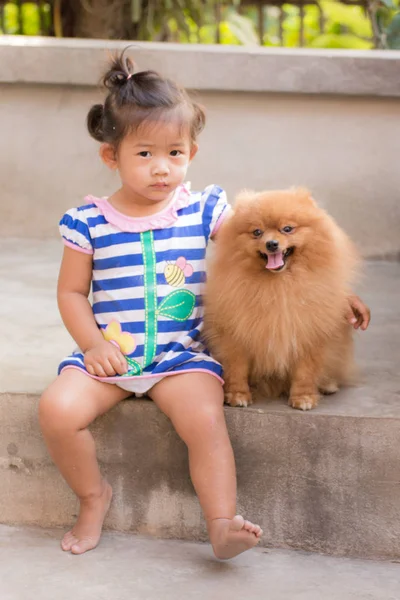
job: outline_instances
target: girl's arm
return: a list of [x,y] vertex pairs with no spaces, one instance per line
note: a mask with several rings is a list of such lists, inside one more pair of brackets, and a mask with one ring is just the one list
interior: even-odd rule
[[58,280],[57,297],[59,309],[64,323],[69,332],[85,356],[85,365],[89,373],[101,377],[111,376],[117,373],[122,374],[128,370],[125,358],[119,349],[105,340],[94,318],[93,311],[88,298],[91,286],[92,268],[92,255],[83,253],[65,246]]
[[65,326],[80,348],[84,352],[103,341],[104,339],[94,319],[92,308],[89,302],[88,297],[90,292],[92,271],[92,255],[87,254],[65,247],[59,275],[57,293],[58,306]]

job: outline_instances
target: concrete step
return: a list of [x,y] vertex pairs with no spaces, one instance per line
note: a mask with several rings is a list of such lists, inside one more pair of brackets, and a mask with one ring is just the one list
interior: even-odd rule
[[[373,310],[373,321],[368,332],[357,335],[357,356],[365,377],[358,387],[344,390],[335,396],[324,399],[318,409],[305,414],[290,409],[283,400],[261,402],[248,409],[226,408],[226,417],[237,461],[239,511],[261,524],[265,532],[262,545],[360,557],[400,559],[400,481],[400,430],[399,319],[400,264],[381,262],[367,265],[362,294]],[[38,395],[53,377],[60,358],[71,349],[71,341],[63,329],[56,308],[55,283],[60,253],[59,242],[4,240],[0,242],[0,314],[2,325],[0,348],[0,467],[2,471],[0,493],[0,523],[67,527],[74,520],[77,508],[76,501],[48,457],[38,427],[36,409]],[[206,540],[204,522],[188,476],[186,450],[166,419],[149,400],[127,400],[97,421],[93,427],[102,469],[114,487],[114,501],[106,522],[109,529],[191,540]]]
[[0,596],[2,600],[26,600],[30,598],[69,600],[74,597],[80,600],[106,599],[121,600],[186,600],[204,598],[211,600],[229,600],[235,598],[287,600],[400,600],[400,565],[391,563],[328,557],[297,552],[255,549],[227,563],[215,560],[208,545],[174,541],[165,541],[107,532],[96,550],[78,557],[59,550],[60,531],[0,526]]

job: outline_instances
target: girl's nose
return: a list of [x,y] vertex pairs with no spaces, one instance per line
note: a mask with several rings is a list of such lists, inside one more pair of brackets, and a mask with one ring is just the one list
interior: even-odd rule
[[159,161],[154,165],[153,170],[153,174],[156,175],[165,175],[169,173],[169,169],[168,164],[164,161]]

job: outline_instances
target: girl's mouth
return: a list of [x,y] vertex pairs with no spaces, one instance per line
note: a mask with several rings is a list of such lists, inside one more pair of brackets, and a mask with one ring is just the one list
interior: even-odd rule
[[163,189],[168,187],[168,184],[165,182],[158,182],[156,183],[151,185],[151,187],[159,189]]

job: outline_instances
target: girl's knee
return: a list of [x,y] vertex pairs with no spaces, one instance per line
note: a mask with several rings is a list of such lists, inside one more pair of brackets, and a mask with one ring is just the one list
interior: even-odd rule
[[210,403],[200,403],[194,408],[190,415],[187,415],[183,423],[181,419],[177,431],[182,434],[182,437],[187,444],[194,443],[199,440],[203,440],[210,437],[214,438],[226,430],[225,418],[222,404]]
[[39,420],[42,431],[48,434],[56,434],[72,430],[76,430],[80,428],[79,421],[79,411],[77,411],[76,400],[68,390],[53,389],[53,385],[46,389],[41,398],[39,404]]
[[218,423],[224,420],[224,413],[222,404],[212,403],[207,403],[199,405],[199,406],[196,412],[196,421],[200,424],[205,427],[211,427]]

